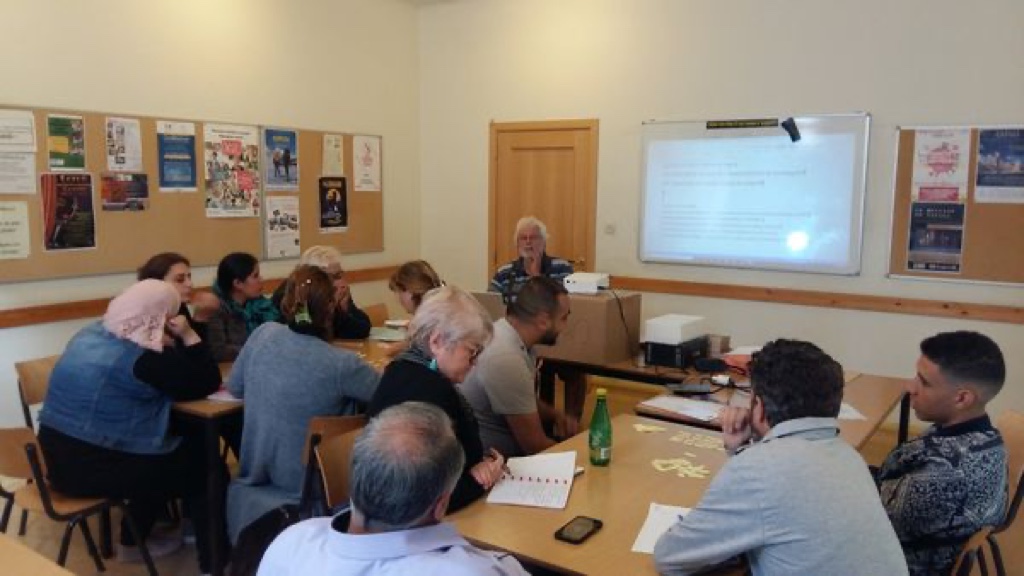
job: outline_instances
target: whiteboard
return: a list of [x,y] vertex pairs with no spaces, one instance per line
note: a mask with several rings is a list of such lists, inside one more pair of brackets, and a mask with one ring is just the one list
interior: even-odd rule
[[640,261],[696,265],[854,275],[860,272],[867,153],[870,119],[866,113],[834,115],[803,116],[791,118],[800,137],[796,139],[781,125],[786,117],[745,120],[666,122],[650,122],[643,125],[642,199],[639,250]]

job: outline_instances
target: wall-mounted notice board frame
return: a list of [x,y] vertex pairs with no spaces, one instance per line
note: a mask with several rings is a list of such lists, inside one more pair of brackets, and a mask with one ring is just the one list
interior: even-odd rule
[[[195,266],[215,265],[227,252],[242,251],[267,258],[263,234],[266,218],[263,178],[258,192],[261,208],[259,217],[233,218],[207,218],[205,210],[205,169],[203,149],[204,121],[176,120],[195,124],[196,191],[167,193],[159,190],[156,120],[175,120],[167,117],[150,117],[113,113],[38,108],[31,109],[35,122],[36,150],[34,187],[21,194],[0,194],[0,201],[26,202],[28,213],[30,253],[26,259],[7,259],[0,261],[0,282],[37,280],[132,272],[154,253],[173,250],[185,254]],[[81,116],[84,122],[85,164],[83,173],[92,175],[92,205],[95,227],[95,247],[86,249],[45,250],[40,174],[48,172],[48,118],[50,114]],[[319,179],[322,169],[323,131],[296,130],[302,152],[299,190],[290,194],[299,198],[300,214],[300,244],[303,249],[316,244],[329,244],[346,253],[383,251],[383,190],[355,193],[349,183],[347,211],[348,227],[340,233],[324,234],[319,231]],[[148,176],[149,205],[142,211],[103,211],[100,193],[100,175],[107,172],[106,138],[105,127],[107,118],[138,120],[142,149],[142,169]],[[354,175],[353,135],[330,131],[344,137],[344,174]],[[28,108],[0,105],[0,109],[23,110]],[[282,191],[270,195],[289,195]]]
[[1024,127],[903,127],[898,130],[894,179],[893,213],[889,276],[955,281],[1006,283],[1024,283],[1024,172]]

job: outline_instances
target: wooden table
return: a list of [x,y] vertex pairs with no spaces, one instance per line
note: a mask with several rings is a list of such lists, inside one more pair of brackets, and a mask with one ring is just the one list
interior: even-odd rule
[[[220,444],[221,429],[224,423],[243,417],[244,405],[242,401],[221,401],[202,399],[193,401],[175,403],[173,410],[175,417],[184,425],[194,427],[202,434],[208,470],[215,470],[221,465]],[[226,547],[219,537],[225,533],[225,488],[221,474],[208,474],[207,483],[210,526],[211,573],[217,576],[222,575],[227,562],[223,553]],[[331,343],[338,347],[355,353],[377,369],[381,369],[391,359],[388,355],[389,346],[379,342],[367,340],[338,340]],[[227,382],[232,366],[231,361],[219,364],[223,381]]]
[[7,535],[0,535],[0,556],[3,560],[3,567],[2,571],[4,574],[32,576],[73,576],[73,573],[60,566],[51,560]]
[[[576,463],[585,467],[585,472],[575,479],[567,506],[561,510],[487,504],[483,498],[448,518],[466,538],[483,547],[507,551],[526,561],[568,574],[656,574],[653,555],[631,552],[632,545],[644,522],[651,502],[663,504],[692,507],[699,501],[711,480],[727,458],[716,432],[644,418],[629,413],[613,417],[613,452],[609,467],[593,467],[589,462],[586,431],[551,448],[545,452],[576,451]],[[575,545],[555,540],[554,532],[578,514],[603,520],[604,527],[581,545]],[[660,473],[652,464],[652,460],[686,458],[693,463],[705,466],[708,473],[704,478],[680,477],[675,469]],[[696,438],[716,445],[720,448],[701,447],[671,440],[684,432],[689,440]],[[635,423],[662,427],[665,431],[642,433],[634,428]]]
[[[858,450],[862,447],[889,415],[896,405],[905,402],[904,381],[900,379],[860,374],[853,378],[845,385],[843,401],[855,408],[865,416],[865,420],[839,420],[840,435],[850,444]],[[717,423],[694,420],[678,414],[638,404],[634,410],[639,414],[659,419],[705,427],[718,428]],[[728,405],[735,394],[740,394],[734,389],[726,389],[715,394],[714,399]],[[901,408],[901,419],[905,417]],[[905,426],[901,420],[901,428]],[[900,441],[905,440],[905,434]]]

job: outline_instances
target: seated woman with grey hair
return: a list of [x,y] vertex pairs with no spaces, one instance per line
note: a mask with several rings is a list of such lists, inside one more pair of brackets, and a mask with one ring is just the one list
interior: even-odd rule
[[[309,248],[302,255],[298,266],[311,265],[321,269],[331,277],[335,290],[336,305],[332,322],[332,337],[340,339],[363,339],[368,337],[371,329],[371,322],[367,314],[356,305],[351,296],[350,287],[341,264],[341,254],[335,247],[318,245]],[[285,292],[287,282],[282,282],[275,291],[272,297],[273,304],[280,308]]]
[[468,403],[456,387],[466,376],[493,335],[493,326],[487,313],[473,296],[455,287],[446,286],[428,292],[409,325],[409,346],[387,366],[369,406],[368,415],[373,417],[389,407],[411,401],[428,403],[442,409],[452,421],[456,436],[465,454],[465,464],[450,500],[449,511],[456,511],[478,498],[501,477],[505,459],[494,450],[485,456],[479,433],[478,424]]

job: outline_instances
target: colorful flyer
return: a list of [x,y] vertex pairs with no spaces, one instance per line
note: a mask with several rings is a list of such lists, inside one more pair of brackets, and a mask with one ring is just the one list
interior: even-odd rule
[[93,207],[92,175],[87,173],[76,174],[56,173],[43,173],[40,178],[41,203],[42,204],[45,250],[59,250],[89,248],[95,248],[95,223]]
[[984,203],[1024,203],[1024,129],[1016,128],[1008,129],[988,129],[979,131],[978,164],[975,193],[975,202]]
[[204,130],[206,217],[256,217],[260,215],[260,204],[259,129],[249,126],[206,124]]
[[84,120],[81,116],[61,115],[49,115],[47,119],[48,137],[48,165],[51,170],[60,171],[74,171],[85,170],[85,133]]
[[319,204],[320,224],[319,228],[321,233],[329,233],[344,232],[348,226],[347,193],[346,177],[328,177],[319,179]]
[[30,253],[30,238],[28,212],[28,203],[24,201],[1,201],[0,206],[0,260],[19,259],[29,258]]
[[115,118],[107,117],[105,127],[107,166],[108,171],[133,172],[143,172],[140,122],[136,119]]
[[323,134],[322,176],[344,176],[344,136],[339,134]]
[[159,178],[159,190],[163,192],[193,192],[197,190],[195,139],[195,124],[190,122],[156,121],[157,131],[158,162]]
[[148,176],[143,173],[105,173],[100,176],[100,193],[103,211],[143,211],[149,208]]
[[266,196],[266,209],[267,215],[265,236],[266,242],[266,254],[270,259],[285,258],[296,258],[300,256],[299,224],[299,197],[294,195],[287,196]]
[[299,178],[299,152],[297,134],[296,130],[290,130],[271,128],[265,128],[264,133],[264,164],[266,188],[270,190],[276,190],[297,191]]
[[970,143],[970,129],[918,129],[915,138],[915,151],[913,171],[912,200],[924,202],[966,202],[969,179],[968,175]]
[[353,141],[353,162],[355,174],[354,190],[376,192],[381,190],[381,138],[377,136],[354,136]]
[[911,271],[919,271],[960,274],[961,268],[963,237],[966,205],[958,203],[938,203],[912,202],[911,209],[909,231],[908,261],[907,268]]

